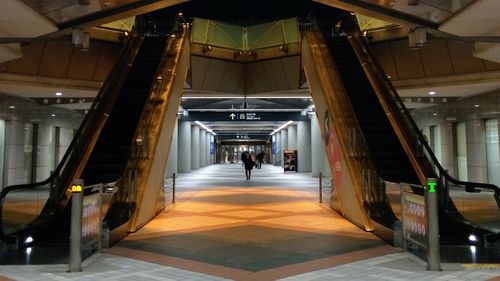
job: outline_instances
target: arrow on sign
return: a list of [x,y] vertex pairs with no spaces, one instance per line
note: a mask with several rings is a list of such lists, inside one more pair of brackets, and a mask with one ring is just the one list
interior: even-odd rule
[[233,119],[237,116],[233,113],[232,113],[228,116],[230,116],[231,120],[235,120]]

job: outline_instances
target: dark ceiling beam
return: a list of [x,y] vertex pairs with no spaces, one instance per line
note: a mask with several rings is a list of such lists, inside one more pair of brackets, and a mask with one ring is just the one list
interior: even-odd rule
[[433,29],[437,29],[439,25],[436,23],[408,14],[404,13],[388,8],[386,8],[378,4],[374,4],[359,0],[312,0],[315,2],[321,3],[327,5],[373,17],[379,19],[389,22],[411,27],[416,27],[416,26],[429,28]]
[[59,29],[62,30],[78,26],[88,27],[91,26],[95,26],[125,18],[149,12],[171,6],[183,3],[190,0],[141,0],[111,9],[102,10],[102,12],[94,13],[64,22],[58,25]]

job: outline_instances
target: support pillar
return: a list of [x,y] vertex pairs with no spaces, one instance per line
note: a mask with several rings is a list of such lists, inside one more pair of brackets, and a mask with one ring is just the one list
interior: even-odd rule
[[280,166],[281,164],[281,156],[280,156],[282,153],[281,136],[281,132],[279,132],[275,134],[276,140],[276,152],[274,164],[276,166]]
[[288,146],[287,149],[294,150],[298,149],[297,148],[297,126],[295,125],[289,125],[287,129],[288,134],[287,138],[288,142]]
[[310,121],[300,121],[297,125],[297,139],[298,161],[298,172],[311,172],[311,134]]
[[166,168],[164,177],[171,177],[173,173],[177,173],[178,171],[178,161],[177,157],[178,149],[178,129],[179,121],[177,121],[173,132],[172,137],[167,165],[167,168]]
[[201,129],[200,130],[200,141],[199,145],[200,151],[200,167],[202,167],[206,166],[206,149],[207,151],[206,144],[207,133],[205,130]]
[[196,170],[200,168],[200,130],[198,126],[197,125],[193,125],[192,127],[191,125],[191,168],[192,170]]
[[329,175],[331,172],[328,171],[329,166],[327,162],[326,156],[325,154],[326,152],[320,129],[316,115],[311,118],[311,159],[311,169],[313,177],[319,177],[320,172],[324,173],[327,171],[329,172],[325,175]]
[[191,170],[191,124],[190,122],[183,121],[179,121],[178,136],[179,139],[178,144],[178,171],[182,173],[190,172]]
[[284,154],[283,152],[288,149],[288,129],[283,129],[281,132],[281,142],[282,150],[280,154],[281,161],[280,162],[281,164],[279,165],[284,166]]

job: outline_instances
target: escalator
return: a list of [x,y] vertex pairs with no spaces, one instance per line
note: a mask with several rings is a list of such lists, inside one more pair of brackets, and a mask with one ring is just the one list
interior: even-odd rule
[[[401,216],[394,211],[400,207],[399,183],[407,183],[413,193],[423,194],[427,178],[437,178],[442,188],[438,190],[439,198],[440,234],[441,245],[468,245],[472,244],[492,248],[498,247],[500,220],[500,192],[498,187],[490,184],[459,181],[448,175],[437,160],[424,137],[415,123],[380,66],[376,62],[353,16],[346,12],[333,9],[315,9],[315,25],[318,31],[306,31],[305,36],[306,45],[310,52],[309,65],[305,66],[306,74],[313,85],[312,90],[322,91],[325,98],[320,97],[319,103],[325,103],[328,111],[336,118],[335,127],[339,143],[350,166],[349,172],[353,181],[353,188],[358,190],[359,197],[352,196],[339,204],[345,207],[359,201],[375,226],[365,226],[368,231],[381,227],[389,229],[395,232],[401,228]],[[390,185],[398,186],[397,197],[389,192]],[[489,219],[477,220],[477,212],[481,212]],[[492,207],[481,209],[481,203]],[[465,207],[457,207],[458,200],[463,200],[459,204]],[[480,198],[475,201],[466,198]],[[352,221],[360,225],[360,221]]]
[[[47,180],[38,183],[4,187],[0,199],[0,241],[11,248],[20,248],[34,244],[51,243],[55,240],[63,244],[67,243],[69,228],[69,200],[72,194],[68,189],[75,178],[83,178],[86,186],[113,182],[120,182],[126,168],[134,157],[133,148],[139,127],[151,120],[145,118],[152,111],[146,107],[152,104],[158,104],[156,93],[164,90],[158,87],[158,73],[165,73],[164,69],[172,59],[178,39],[172,34],[179,31],[179,20],[175,11],[166,9],[137,17],[135,26],[118,61],[105,82],[63,158],[54,172]],[[118,199],[110,203],[109,209],[120,215],[122,221],[125,213],[127,220],[132,212],[123,208],[134,208],[135,203],[122,204]],[[119,188],[116,194],[121,194],[125,192]],[[86,194],[93,192],[87,188]]]

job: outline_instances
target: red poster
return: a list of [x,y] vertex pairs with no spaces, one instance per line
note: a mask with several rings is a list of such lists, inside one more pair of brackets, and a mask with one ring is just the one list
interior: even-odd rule
[[335,186],[336,188],[340,187],[342,180],[342,153],[337,139],[336,138],[333,126],[331,124],[329,112],[325,112],[325,118],[324,122],[325,136],[329,136],[325,140],[326,142],[328,154],[329,161],[333,174]]

